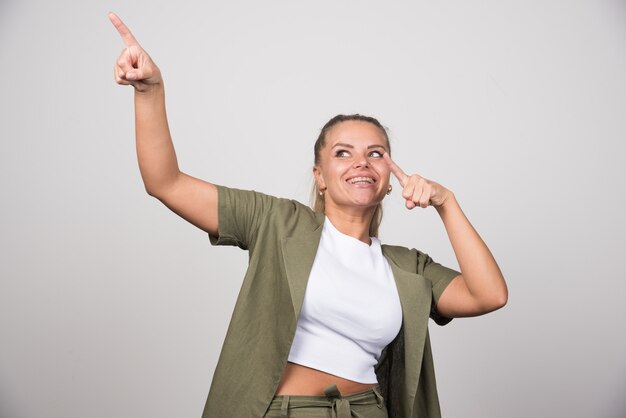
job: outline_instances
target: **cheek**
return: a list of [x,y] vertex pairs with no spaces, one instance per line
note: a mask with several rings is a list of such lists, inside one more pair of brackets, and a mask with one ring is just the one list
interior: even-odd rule
[[387,181],[388,183],[390,176],[391,172],[386,162],[384,161],[377,161],[374,165],[380,178],[382,182]]
[[341,181],[341,175],[342,171],[340,167],[336,164],[328,164],[320,170],[319,175],[323,182],[327,185],[332,182]]
[[344,173],[351,167],[350,163],[346,163],[346,162],[342,160],[329,165],[325,171],[328,177],[331,177],[336,180],[340,180]]

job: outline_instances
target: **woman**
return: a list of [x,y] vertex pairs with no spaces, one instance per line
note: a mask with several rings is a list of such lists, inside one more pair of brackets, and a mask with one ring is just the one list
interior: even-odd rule
[[[114,68],[116,82],[135,88],[136,137],[139,166],[146,190],[176,213],[209,234],[212,245],[236,245],[250,252],[249,264],[213,378],[203,417],[387,417],[440,416],[427,328],[428,317],[443,325],[455,317],[478,316],[506,305],[507,285],[492,255],[464,215],[453,193],[435,182],[416,175],[408,175],[392,161],[387,133],[376,119],[360,115],[336,116],[324,126],[315,145],[315,211],[293,200],[281,199],[250,191],[235,190],[196,179],[179,170],[167,122],[162,78],[159,70],[118,17],[111,13],[110,18],[126,45]],[[421,251],[381,244],[377,237],[383,198],[391,192],[390,174],[398,178],[407,209],[434,207],[442,219],[462,272],[440,266]]]

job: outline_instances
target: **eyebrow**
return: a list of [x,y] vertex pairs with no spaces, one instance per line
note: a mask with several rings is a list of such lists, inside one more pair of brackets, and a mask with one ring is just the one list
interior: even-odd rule
[[[339,146],[349,148],[354,148],[354,146],[350,144],[342,143],[337,143],[333,145],[332,148],[338,147]],[[381,148],[385,150],[387,149],[382,145],[376,144],[373,145],[370,145],[366,148],[368,149],[377,148]]]

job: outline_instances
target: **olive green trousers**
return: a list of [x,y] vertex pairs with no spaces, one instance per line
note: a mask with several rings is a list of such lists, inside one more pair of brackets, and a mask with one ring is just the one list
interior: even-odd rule
[[325,396],[287,395],[275,396],[264,418],[388,418],[387,410],[382,396],[377,386],[362,392],[342,396],[335,384],[324,388]]

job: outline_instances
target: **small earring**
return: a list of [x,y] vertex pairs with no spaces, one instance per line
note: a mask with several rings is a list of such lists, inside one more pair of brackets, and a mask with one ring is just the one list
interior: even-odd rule
[[388,195],[390,195],[392,191],[392,185],[389,185],[388,189],[386,193]]
[[324,196],[324,192],[326,191],[326,188],[320,188],[319,192],[319,196],[322,197]]

